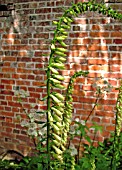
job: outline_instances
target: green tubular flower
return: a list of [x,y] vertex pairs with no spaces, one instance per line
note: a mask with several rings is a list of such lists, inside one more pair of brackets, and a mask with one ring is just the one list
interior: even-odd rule
[[72,9],[68,12],[72,15],[77,16],[77,13]]
[[54,83],[60,84],[59,83],[61,82],[59,80],[52,78],[49,79]]
[[51,107],[51,108],[56,114],[57,115],[60,117],[60,115],[61,117],[63,113],[59,111],[59,110],[54,107]]
[[53,75],[51,76],[55,79],[60,80],[58,81],[63,81],[65,79],[64,76],[60,75],[51,74]]
[[62,124],[60,122],[56,122],[56,125],[60,128],[62,128]]
[[62,155],[62,150],[61,150],[55,146],[53,144],[52,148],[53,147],[56,153],[60,155],[61,153]]
[[59,41],[59,42],[63,47],[67,47],[67,46],[63,41]]
[[50,69],[54,75],[55,74],[58,75],[60,73],[54,68],[50,67]]
[[57,48],[55,49],[61,52],[67,52],[67,49],[63,48]]
[[64,121],[69,123],[70,125],[71,121],[71,120],[65,117],[64,116]]
[[66,58],[62,57],[55,57],[54,60],[55,62],[60,63],[67,61],[66,60]]
[[60,142],[56,140],[53,140],[53,143],[58,146],[60,146]]
[[56,37],[56,38],[58,41],[62,41],[66,39],[68,37],[64,35],[60,36]]
[[64,151],[67,149],[62,145],[61,144],[61,149]]
[[64,23],[69,25],[69,23],[66,17],[62,17],[62,19]]
[[50,123],[52,123],[54,121],[50,111],[48,111],[48,118]]
[[63,35],[67,35],[66,36],[68,35],[68,32],[64,31],[61,31],[59,32]]
[[70,26],[68,25],[63,25],[62,23],[61,28],[68,29],[70,29]]
[[[59,104],[61,101],[56,97],[52,94],[50,94],[51,99],[52,98],[55,103]],[[51,109],[52,109],[52,108],[51,107]]]
[[62,112],[64,112],[64,108],[59,106],[56,106],[54,107]]
[[61,137],[58,135],[54,133],[53,134],[54,139],[60,142],[61,141]]
[[75,6],[75,10],[76,10],[79,15],[81,12],[78,6],[76,4]]
[[54,133],[55,131],[58,135],[60,132],[60,130],[58,126],[55,125],[57,124],[52,123],[54,124],[51,124],[52,129],[53,127]]
[[53,21],[54,26],[55,25],[58,25],[58,22],[57,21]]
[[73,23],[73,19],[71,19],[71,18],[67,16],[66,19],[69,20],[67,21],[71,23],[72,21]]
[[[54,92],[54,94],[59,100],[64,101],[64,96],[61,94],[56,92],[55,94]],[[64,109],[60,108],[58,109],[62,109],[62,110]]]
[[62,122],[62,117],[60,117],[55,114],[53,114],[53,117],[56,122]]
[[65,90],[66,89],[63,85],[59,84],[53,84],[53,86],[62,90]]
[[51,67],[52,67],[60,69],[64,69],[65,67],[63,63],[51,63]]
[[64,52],[59,51],[55,51],[55,55],[56,53],[57,55],[66,57],[66,53],[65,55]]
[[54,153],[53,152],[53,157],[62,162],[63,162],[63,158],[62,155],[61,155]]

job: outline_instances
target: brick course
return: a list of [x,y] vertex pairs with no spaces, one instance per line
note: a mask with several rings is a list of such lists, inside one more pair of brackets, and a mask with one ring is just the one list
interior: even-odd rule
[[[38,100],[46,95],[46,89],[38,87],[43,85],[46,78],[44,69],[47,64],[50,50],[50,42],[53,37],[53,31],[55,27],[52,24],[52,20],[57,20],[62,15],[63,11],[62,7],[70,7],[72,0],[51,1],[47,0],[9,0],[9,3],[14,3],[15,7],[11,17],[0,17],[0,94],[0,144],[7,149],[15,149],[20,151],[25,155],[31,152],[29,145],[33,146],[31,139],[25,135],[26,129],[20,126],[20,121],[27,118],[23,109],[27,109],[28,113],[31,106],[31,104],[36,104],[35,108],[38,108]],[[88,122],[88,126],[92,125],[91,121],[94,121],[103,126],[104,130],[102,135],[98,135],[96,140],[102,141],[104,138],[109,137],[110,133],[109,132],[114,130],[115,116],[116,112],[115,108],[118,91],[116,89],[119,85],[122,74],[122,26],[121,22],[107,17],[97,13],[87,12],[74,19],[74,21],[71,26],[66,43],[69,44],[68,48],[66,69],[60,72],[67,77],[66,82],[69,82],[69,75],[72,75],[76,71],[82,70],[90,72],[87,78],[78,78],[75,83],[75,89],[73,94],[74,104],[73,102],[75,116],[85,120],[92,109],[96,98],[96,92],[93,85],[101,76],[113,86],[111,91],[99,100],[99,106],[96,106]],[[22,102],[18,102],[18,97],[14,96],[14,92],[22,89],[29,92],[29,95],[26,99],[22,97]],[[115,4],[112,0],[106,1],[106,5],[111,7],[121,12],[122,10],[122,2],[117,0]],[[0,4],[7,4],[8,0],[0,0]],[[78,0],[74,0],[75,3],[84,1]],[[17,116],[21,116],[21,120],[17,120]],[[46,109],[45,105],[40,107]]]

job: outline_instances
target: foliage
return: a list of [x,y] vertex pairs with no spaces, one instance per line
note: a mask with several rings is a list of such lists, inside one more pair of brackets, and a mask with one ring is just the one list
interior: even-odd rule
[[[66,97],[63,93],[65,89],[64,83],[65,77],[60,74],[60,70],[64,70],[65,68],[66,54],[67,50],[66,48],[67,46],[64,42],[68,35],[67,30],[70,29],[70,26],[73,21],[73,17],[86,11],[98,11],[98,12],[113,18],[116,19],[122,19],[122,14],[118,13],[114,10],[109,7],[107,7],[103,4],[99,4],[92,1],[87,2],[72,4],[72,6],[66,10],[62,16],[59,21],[52,21],[56,26],[54,33],[54,37],[51,43],[51,51],[49,61],[46,72],[47,76],[46,84],[47,90],[47,95],[41,100],[45,100],[47,103],[47,111],[38,112],[36,116],[35,111],[29,114],[30,122],[22,122],[22,126],[26,126],[28,129],[28,134],[34,138],[36,137],[39,141],[36,143],[37,151],[35,157],[24,157],[18,165],[16,162],[8,163],[8,161],[1,161],[0,164],[1,168],[8,169],[30,169],[45,170],[49,169],[58,170],[75,170],[73,169],[93,170],[98,169],[96,170],[106,169],[110,169],[115,170],[121,166],[120,158],[122,156],[117,147],[121,150],[122,143],[120,133],[120,125],[122,116],[121,95],[121,88],[119,95],[117,103],[116,132],[115,130],[114,141],[112,137],[107,143],[99,143],[99,146],[97,148],[93,146],[93,143],[87,133],[89,129],[86,125],[86,123],[93,111],[98,102],[100,95],[104,90],[99,87],[97,90],[98,95],[94,106],[88,117],[84,123],[79,121],[74,122],[75,126],[73,134],[71,134],[70,128],[72,116],[72,94],[74,86],[74,80],[79,76],[85,76],[89,73],[84,71],[77,72],[71,77],[66,93]],[[89,143],[84,145],[84,151],[82,156],[80,159],[79,153],[80,145],[83,138]],[[78,148],[75,148],[74,144],[70,143],[75,136],[79,137],[80,139]],[[94,123],[95,136],[98,130],[99,132],[101,129],[98,125]],[[19,102],[21,102],[20,98],[23,93],[17,94]],[[46,122],[41,119],[41,117],[46,115]],[[68,139],[68,135],[70,135],[69,145],[67,146]],[[108,145],[109,141],[113,145]]]

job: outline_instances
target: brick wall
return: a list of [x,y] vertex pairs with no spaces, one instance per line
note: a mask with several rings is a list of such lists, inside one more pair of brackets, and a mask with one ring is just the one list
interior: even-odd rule
[[[44,69],[47,64],[50,50],[50,41],[53,37],[54,26],[52,24],[52,20],[54,20],[61,16],[63,11],[62,7],[67,7],[71,5],[72,0],[51,0],[53,1],[45,0],[10,0],[9,2],[14,3],[16,9],[11,12],[9,17],[0,17],[0,143],[1,149],[14,149],[20,151],[20,149],[25,156],[30,151],[30,147],[34,145],[26,134],[26,129],[20,126],[20,122],[26,118],[25,110],[29,112],[33,104],[36,104],[35,109],[41,108],[42,109],[46,109],[45,105],[38,106],[40,100],[46,93],[46,88],[39,88],[39,86],[43,85],[46,78]],[[96,140],[103,141],[105,137],[109,137],[110,131],[114,131],[115,117],[116,112],[115,105],[118,92],[116,89],[119,85],[122,74],[122,26],[121,22],[106,17],[96,12],[87,12],[74,19],[66,43],[69,44],[68,48],[66,70],[62,71],[62,74],[66,76],[66,82],[68,82],[70,75],[79,70],[85,70],[90,72],[87,78],[79,77],[75,83],[75,89],[73,94],[74,104],[74,118],[80,117],[84,121],[88,116],[93,108],[96,100],[96,88],[99,86],[111,86],[105,89],[111,92],[105,93],[100,96],[99,105],[95,109],[87,123],[90,128],[92,121],[94,121],[103,126],[103,133],[96,136]],[[115,1],[110,1],[105,4],[121,12],[122,8],[122,4],[121,0]],[[16,94],[21,91],[22,90],[28,93],[26,98],[21,94],[21,100]],[[7,4],[9,0],[0,0],[0,4]],[[93,137],[92,132],[89,136]],[[4,14],[1,11],[0,16]],[[73,1],[76,2],[80,2],[77,0]]]

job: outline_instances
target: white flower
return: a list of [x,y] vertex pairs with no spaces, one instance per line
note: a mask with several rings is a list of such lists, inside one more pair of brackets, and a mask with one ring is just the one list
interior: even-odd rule
[[77,150],[73,144],[71,143],[69,148],[71,152],[71,156],[73,156],[77,155],[78,151],[77,153]]
[[85,121],[83,120],[81,120],[81,124],[84,125],[85,125]]
[[80,122],[80,119],[78,118],[75,119],[76,122]]
[[70,128],[70,134],[73,134],[71,135],[75,134],[75,128],[73,124]]
[[36,130],[32,128],[29,128],[28,131],[28,135],[37,137],[38,135]]
[[34,129],[37,128],[37,124],[35,123],[31,123],[30,122],[29,127]]
[[81,131],[79,129],[77,132],[77,135],[80,135],[81,133]]
[[42,144],[45,145],[46,145],[46,141],[43,141]]
[[31,113],[28,115],[30,119],[34,117],[35,113]]
[[21,122],[21,126],[24,127],[28,127],[29,123],[28,124],[27,120],[24,120]]

